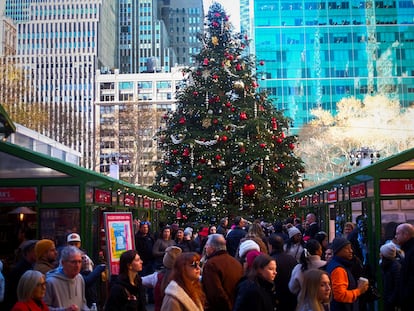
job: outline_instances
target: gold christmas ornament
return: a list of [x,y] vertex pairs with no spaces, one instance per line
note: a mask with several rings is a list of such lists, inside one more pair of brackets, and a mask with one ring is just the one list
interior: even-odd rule
[[212,40],[212,44],[215,46],[217,46],[219,43],[219,41],[217,37],[215,36],[213,36],[211,40]]
[[245,86],[243,81],[239,80],[237,81],[235,81],[233,87],[234,85],[234,89],[238,91],[243,91]]
[[205,118],[207,119],[203,119],[202,124],[203,127],[206,128],[210,127],[211,125],[211,119]]

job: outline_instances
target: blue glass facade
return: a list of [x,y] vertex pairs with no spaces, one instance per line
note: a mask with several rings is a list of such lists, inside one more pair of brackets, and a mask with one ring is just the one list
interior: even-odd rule
[[[254,0],[254,12],[250,12],[252,35],[254,39],[254,51],[258,60],[264,60],[264,65],[258,67],[258,75],[260,79],[260,87],[265,88],[275,100],[275,105],[293,119],[296,130],[311,120],[310,110],[319,107],[335,112],[337,102],[344,97],[354,96],[361,99],[368,94],[384,93],[393,98],[399,99],[402,106],[406,107],[414,103],[414,1],[292,1]],[[247,1],[243,0],[241,4],[248,5]],[[246,16],[240,16],[245,20]]]

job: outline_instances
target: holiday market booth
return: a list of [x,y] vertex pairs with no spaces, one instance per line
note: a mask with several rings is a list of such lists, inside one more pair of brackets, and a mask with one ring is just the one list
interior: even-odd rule
[[71,232],[78,232],[82,239],[82,246],[94,260],[98,258],[98,252],[106,250],[106,245],[104,227],[104,212],[126,212],[131,213],[133,218],[151,220],[155,225],[166,204],[175,204],[173,199],[146,189],[115,179],[100,174],[72,164],[32,151],[4,141],[0,141],[0,258],[7,262],[13,261],[14,251],[24,239],[31,239],[48,238],[55,241],[58,247],[66,244],[66,235]]
[[[313,212],[318,216],[321,229],[328,232],[330,242],[336,236],[342,236],[344,226],[347,221],[352,221],[358,228],[357,242],[360,246],[364,263],[374,267],[378,267],[379,249],[384,242],[394,237],[396,225],[403,222],[408,222],[414,224],[414,149],[410,149],[396,155],[386,158],[368,166],[320,185],[315,186],[289,196],[288,199],[295,208],[297,215],[303,217],[309,212]],[[375,275],[380,276],[378,268]]]

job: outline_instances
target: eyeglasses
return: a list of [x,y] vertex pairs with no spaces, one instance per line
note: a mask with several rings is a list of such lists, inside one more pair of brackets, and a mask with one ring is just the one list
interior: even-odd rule
[[37,282],[37,287],[46,287],[47,283],[45,282],[39,282],[38,284]]
[[200,262],[198,261],[193,261],[190,265],[191,267],[196,268],[200,268]]

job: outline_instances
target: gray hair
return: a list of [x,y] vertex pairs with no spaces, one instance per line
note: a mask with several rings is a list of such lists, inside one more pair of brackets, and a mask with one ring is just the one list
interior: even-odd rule
[[29,301],[32,297],[33,292],[36,288],[44,275],[40,272],[36,270],[27,270],[22,276],[19,281],[18,283],[17,290],[17,297],[19,301]]
[[217,234],[217,233],[215,234],[210,234],[206,243],[207,244],[208,244],[217,251],[222,250],[227,250],[226,245],[226,241],[223,235],[221,234]]
[[61,252],[60,265],[62,265],[62,262],[68,260],[74,255],[80,254],[82,257],[83,253],[81,250],[74,246],[67,246],[63,248]]

